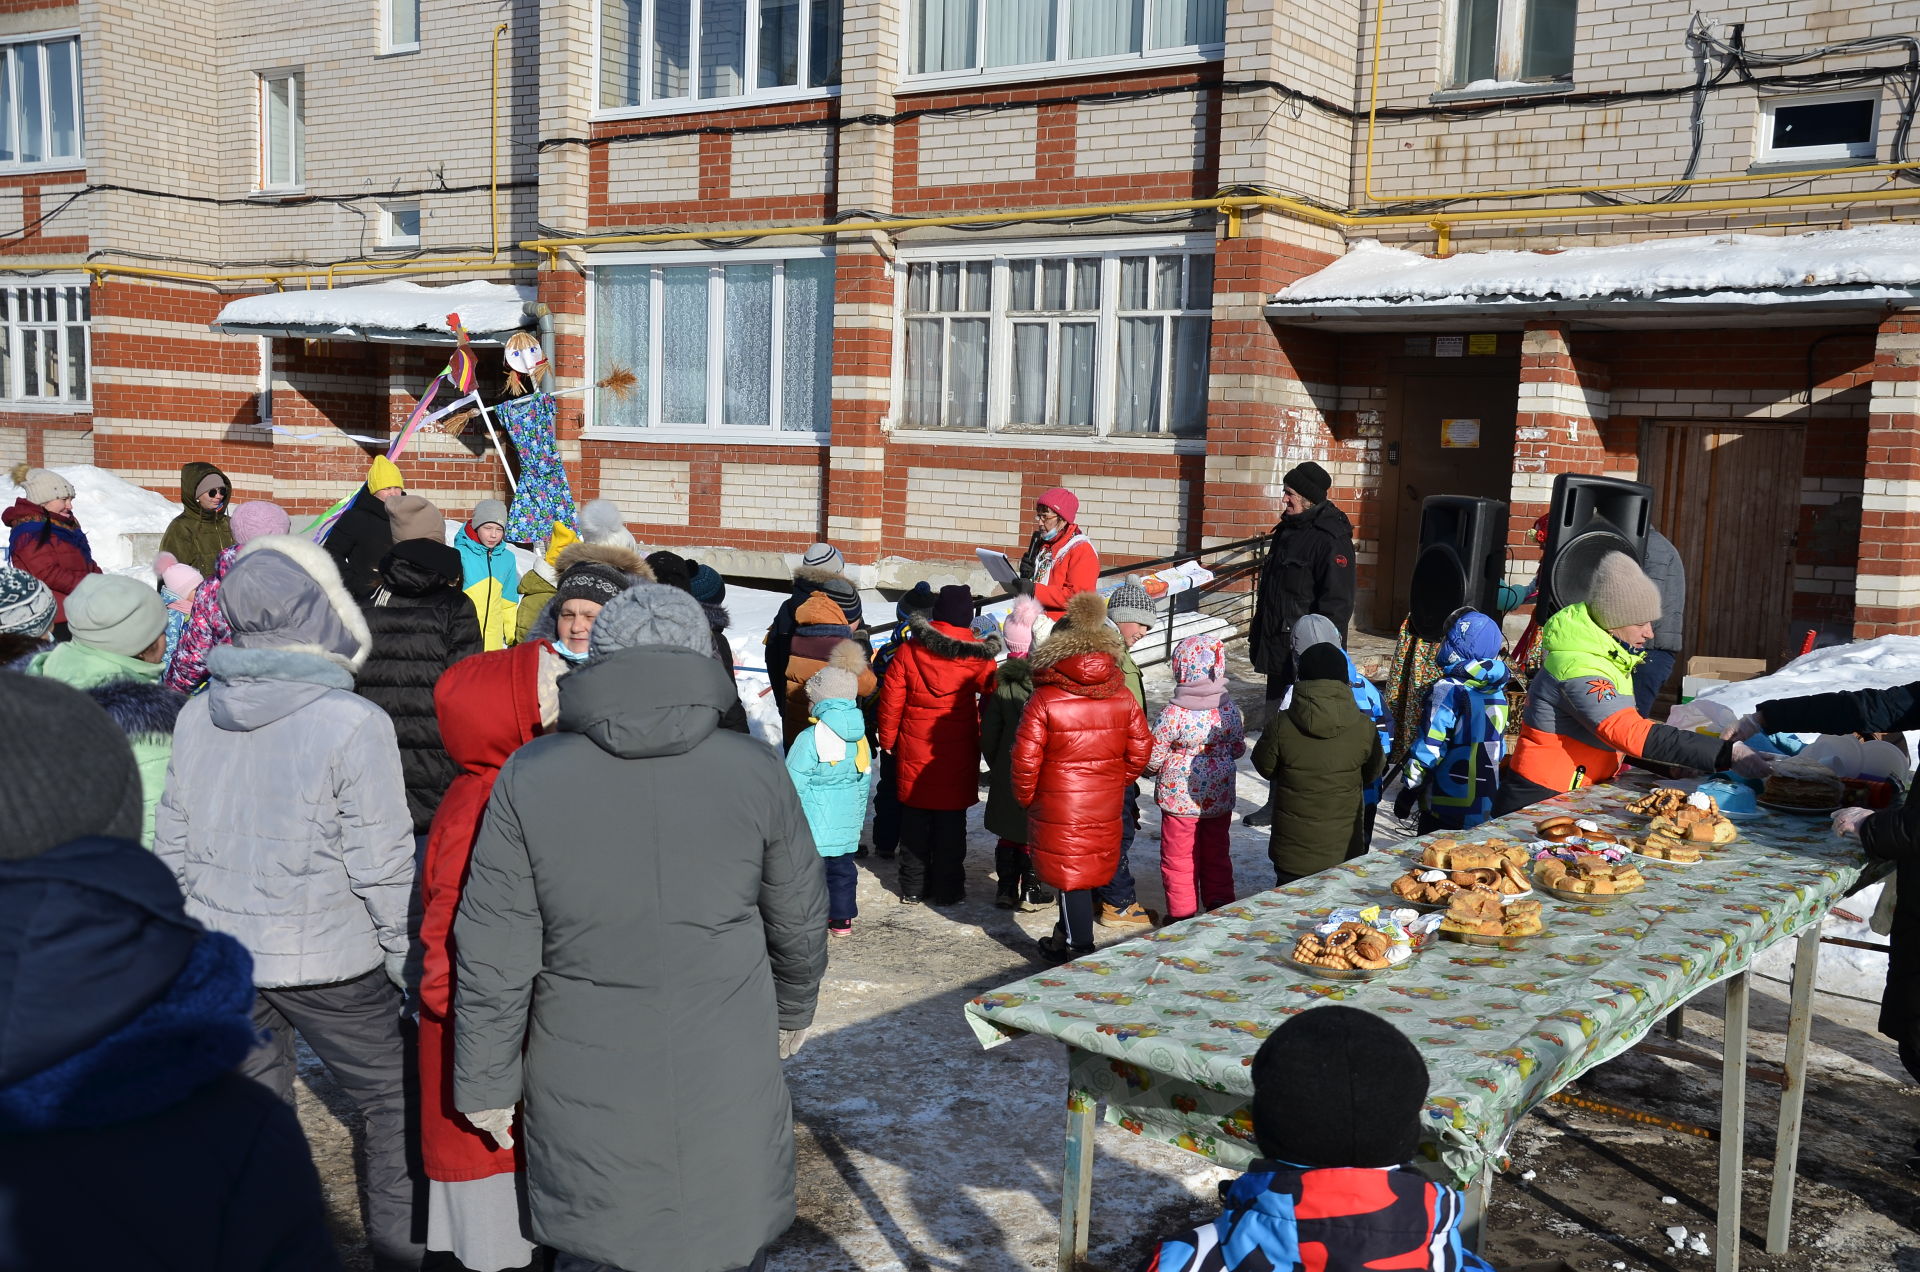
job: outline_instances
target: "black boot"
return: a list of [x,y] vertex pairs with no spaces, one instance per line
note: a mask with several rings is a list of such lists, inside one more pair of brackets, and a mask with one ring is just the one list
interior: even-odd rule
[[996,845],[995,873],[997,882],[995,902],[996,908],[1007,910],[1019,910],[1021,905],[1021,885],[1025,854],[1011,845],[1002,843]]
[[1248,827],[1257,828],[1271,827],[1273,812],[1271,797],[1267,802],[1261,808],[1246,814],[1242,817],[1242,824]]

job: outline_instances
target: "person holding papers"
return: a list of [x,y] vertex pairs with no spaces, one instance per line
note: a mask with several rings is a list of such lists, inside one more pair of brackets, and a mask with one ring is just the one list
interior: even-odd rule
[[1038,496],[1035,508],[1035,529],[1019,564],[1019,591],[1038,600],[1050,620],[1060,621],[1072,596],[1096,589],[1100,567],[1097,551],[1075,521],[1078,508],[1078,497],[1064,488],[1053,488]]

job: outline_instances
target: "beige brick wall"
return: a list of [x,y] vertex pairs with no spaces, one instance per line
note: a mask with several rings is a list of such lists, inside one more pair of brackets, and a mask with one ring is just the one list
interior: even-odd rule
[[910,538],[974,543],[978,546],[996,547],[1017,542],[1022,536],[1021,476],[1018,472],[1002,473],[914,467],[908,469],[906,531]]
[[1075,492],[1082,500],[1077,522],[1085,528],[1102,554],[1104,566],[1132,559],[1146,559],[1172,554],[1185,546],[1183,541],[1189,493],[1187,482],[1177,478],[1119,478],[1090,473],[1063,475],[1062,484]]
[[919,122],[919,181],[921,185],[966,184],[1031,180],[1035,175],[1036,125],[1032,112],[1010,111],[979,117],[923,117]]
[[721,523],[749,527],[762,532],[808,534],[817,534],[821,518],[821,482],[818,467],[741,463],[722,464]]
[[837,134],[821,130],[743,135],[734,138],[731,155],[731,197],[735,199],[819,197],[832,188],[837,152]]
[[619,458],[604,458],[599,463],[599,488],[601,496],[613,500],[630,520],[641,523],[672,525],[687,525],[690,493],[689,463]]
[[1183,94],[1133,101],[1082,104],[1077,113],[1076,168],[1079,177],[1099,177],[1141,172],[1189,171],[1201,165],[1205,158],[1209,96]]
[[[19,427],[0,426],[0,476],[5,476],[11,467],[26,460],[27,456],[26,441],[26,429]],[[11,486],[11,479],[9,475],[6,480]]]
[[644,202],[693,200],[699,197],[699,137],[680,137],[608,147],[606,196],[610,202]]
[[49,430],[42,433],[43,461],[47,466],[66,465],[91,465],[94,461],[93,439],[91,430],[82,431],[64,430]]

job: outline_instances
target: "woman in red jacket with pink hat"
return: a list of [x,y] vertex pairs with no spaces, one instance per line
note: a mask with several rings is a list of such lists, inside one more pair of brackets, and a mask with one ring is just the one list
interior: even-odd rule
[[1035,504],[1035,529],[1018,567],[1023,592],[1037,599],[1049,618],[1057,622],[1064,614],[1069,601],[1078,594],[1096,590],[1100,566],[1097,551],[1077,524],[1078,499],[1072,492],[1060,487],[1042,492]]

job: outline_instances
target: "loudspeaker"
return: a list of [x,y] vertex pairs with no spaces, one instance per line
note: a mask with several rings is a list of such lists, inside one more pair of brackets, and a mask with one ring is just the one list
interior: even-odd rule
[[1423,640],[1436,641],[1445,637],[1449,618],[1462,607],[1471,607],[1497,619],[1497,599],[1505,565],[1508,504],[1498,500],[1465,496],[1440,495],[1427,497],[1422,503],[1420,541],[1410,585],[1410,616],[1414,632]]
[[1539,611],[1542,615],[1588,599],[1593,575],[1600,560],[1611,552],[1624,552],[1641,562],[1650,525],[1652,490],[1644,484],[1599,476],[1562,473],[1555,480],[1540,575]]

